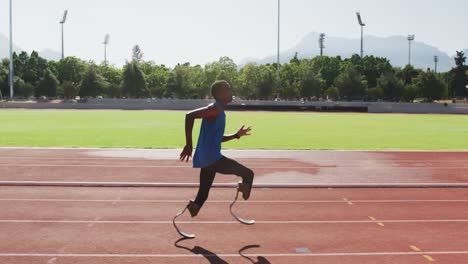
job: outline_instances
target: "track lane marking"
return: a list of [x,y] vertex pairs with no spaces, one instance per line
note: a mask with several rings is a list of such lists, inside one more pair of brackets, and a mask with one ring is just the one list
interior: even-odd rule
[[[353,188],[377,188],[381,189],[388,188],[457,188],[468,187],[468,182],[464,183],[429,183],[424,183],[352,183],[301,183],[297,184],[285,183],[254,183],[253,188],[288,188],[292,189],[297,188],[327,188],[331,187],[348,189]],[[200,183],[179,183],[157,182],[106,182],[66,181],[14,181],[10,180],[8,181],[0,181],[0,186],[45,186],[78,187],[145,187],[160,188],[165,187],[169,188],[194,187],[198,187]],[[214,183],[212,187],[216,188],[221,187],[237,187],[237,182],[232,182],[230,183]]]
[[413,245],[411,245],[410,248],[411,249],[416,252],[420,252],[422,250],[417,247]]
[[[122,220],[51,220],[29,219],[1,219],[0,223],[56,223],[79,224],[86,224],[90,223],[101,224],[172,224],[172,221],[161,220],[159,221],[144,221]],[[323,220],[315,220],[281,221],[283,220],[271,221],[266,220],[264,221],[255,221],[259,224],[347,224],[376,223],[375,220],[329,220],[331,221]],[[468,219],[456,219],[452,220],[379,220],[379,223],[443,223],[468,223]],[[186,224],[237,224],[240,222],[234,221],[180,221],[177,223]]]
[[[166,203],[186,203],[188,200],[182,200],[148,199],[65,199],[43,198],[45,199],[37,198],[0,198],[0,201],[30,201],[53,202],[148,202],[159,203],[157,202]],[[427,202],[432,203],[459,203],[457,202],[463,203],[468,202],[468,200],[346,200],[347,202],[356,203],[423,203]],[[240,203],[343,203],[343,200],[250,200],[248,201],[237,201]],[[232,200],[208,200],[207,203],[223,203],[232,202]]]
[[[95,167],[102,168],[100,167],[107,168],[187,168],[192,169],[192,166],[183,165],[136,165],[138,164],[132,165],[125,165],[103,164],[27,164],[5,163],[0,163],[0,167],[89,167],[93,168]],[[332,168],[336,168],[336,166],[256,166],[254,165],[250,168],[257,169],[312,169],[328,167]]]
[[436,261],[429,255],[423,255],[423,257],[427,260],[431,262],[432,262]]
[[[409,251],[407,252],[366,252],[344,253],[340,252],[332,253],[268,253],[244,254],[244,256],[255,257],[259,256],[270,257],[323,257],[346,256],[417,256],[442,255],[463,255],[468,254],[468,251],[441,251],[419,252],[413,252]],[[203,255],[185,254],[107,254],[103,253],[101,254],[97,253],[93,254],[66,253],[60,254],[62,253],[0,253],[0,257],[127,257],[131,258],[144,257],[155,257],[174,258],[189,257],[194,258],[215,256],[224,257],[243,257],[237,253],[238,254],[207,254]]]

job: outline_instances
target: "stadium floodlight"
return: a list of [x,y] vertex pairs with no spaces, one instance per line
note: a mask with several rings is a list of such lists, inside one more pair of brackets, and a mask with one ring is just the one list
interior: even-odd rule
[[62,24],[66,22],[67,14],[68,14],[68,10],[65,10],[63,16],[62,20],[59,22],[62,23]]
[[414,34],[412,35],[408,35],[407,39],[409,43],[408,59],[408,65],[411,65],[411,45],[412,41],[416,40],[415,39],[415,35]]
[[13,61],[13,44],[12,21],[12,0],[10,0],[9,3],[9,31],[10,35],[9,48],[10,57],[9,66],[9,78],[10,94],[10,98],[13,99],[14,93],[14,85],[13,78],[14,74]]
[[60,22],[61,26],[62,40],[62,60],[64,57],[64,24],[65,24],[68,13],[68,10],[65,10],[63,14],[62,20]]
[[365,26],[365,23],[362,22],[362,19],[360,13],[361,12],[357,12],[356,14],[358,19],[358,22],[360,26]]
[[362,59],[363,56],[363,30],[364,26],[366,26],[365,22],[364,24],[361,17],[360,12],[358,12],[356,13],[358,21],[358,22],[361,27],[361,48],[360,55]]
[[109,43],[110,36],[111,35],[107,34],[105,35],[105,39],[103,43],[104,45],[104,64],[107,65],[107,46]]
[[323,50],[325,47],[324,42],[325,38],[325,34],[323,33],[321,33],[319,39],[320,55],[321,56],[323,56]]
[[434,61],[435,65],[434,72],[437,73],[437,64],[439,60],[438,61],[438,56],[436,56],[438,55],[434,56]]

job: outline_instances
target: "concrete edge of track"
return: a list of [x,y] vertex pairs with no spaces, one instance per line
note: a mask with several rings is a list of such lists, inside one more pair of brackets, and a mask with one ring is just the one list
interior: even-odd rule
[[[247,149],[223,148],[222,151],[236,151],[247,152],[251,151],[272,152],[307,152],[312,151],[335,152],[395,152],[415,152],[428,153],[457,152],[464,153],[468,152],[468,149],[437,149],[433,150],[409,149],[330,149],[325,148],[323,149],[318,148],[314,149],[278,149],[256,148]],[[16,146],[18,147],[10,146],[0,146],[0,150],[83,150],[88,151],[86,150],[119,151],[172,151],[176,150],[179,151],[183,148],[145,148],[127,147],[129,148],[121,147],[36,147]]]

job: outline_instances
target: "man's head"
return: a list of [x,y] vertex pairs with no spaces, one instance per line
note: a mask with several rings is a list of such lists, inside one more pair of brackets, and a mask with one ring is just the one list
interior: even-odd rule
[[223,80],[218,80],[213,83],[211,87],[211,93],[214,98],[218,101],[225,102],[223,103],[228,103],[232,101],[232,93],[230,84],[227,81]]

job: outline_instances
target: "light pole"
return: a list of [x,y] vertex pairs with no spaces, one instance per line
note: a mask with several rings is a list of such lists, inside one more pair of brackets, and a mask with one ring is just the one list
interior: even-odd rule
[[277,3],[278,7],[277,22],[277,71],[278,87],[279,89],[280,83],[280,44],[280,0],[278,0]]
[[408,38],[409,45],[408,60],[408,65],[411,65],[411,44],[413,40],[414,42],[415,36],[416,35],[408,35],[407,40]]
[[68,10],[65,10],[63,16],[62,20],[60,22],[61,26],[62,44],[62,59],[64,59],[64,24],[65,24],[68,12]]
[[10,94],[10,98],[13,99],[14,93],[14,85],[13,78],[14,74],[13,61],[13,46],[12,19],[12,0],[10,0],[9,3],[9,18],[10,26],[9,30],[10,36],[10,41],[9,46],[10,44],[9,51],[10,55],[9,68],[9,78]]
[[362,59],[363,56],[363,52],[364,54],[363,47],[363,32],[364,26],[367,24],[363,23],[360,13],[361,12],[357,12],[356,14],[357,16],[358,22],[361,27],[361,48],[360,55]]
[[109,40],[110,36],[111,35],[107,34],[105,35],[105,39],[103,43],[104,45],[104,64],[107,65],[107,45],[109,44]]
[[326,47],[324,46],[325,34],[323,33],[321,33],[319,39],[320,55],[321,56],[323,56],[323,49]]
[[434,56],[434,61],[435,65],[434,72],[437,73],[437,64],[439,60],[438,61],[438,56]]

